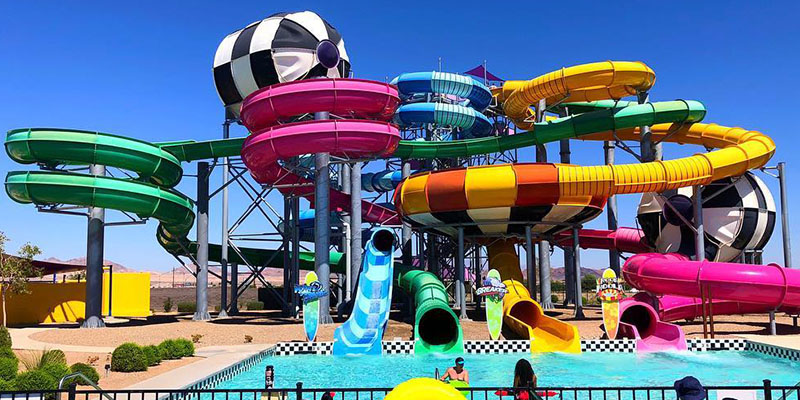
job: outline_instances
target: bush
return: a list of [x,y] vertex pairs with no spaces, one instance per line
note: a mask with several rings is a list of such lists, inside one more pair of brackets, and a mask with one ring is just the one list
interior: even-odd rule
[[162,356],[161,351],[157,346],[153,345],[145,346],[142,349],[144,353],[147,360],[148,366],[154,366],[160,364],[162,360]]
[[70,373],[70,371],[66,364],[54,363],[50,363],[42,366],[39,370],[48,374],[57,382],[62,378]]
[[595,291],[597,287],[597,279],[598,278],[593,275],[583,275],[582,278],[581,283],[582,291]]
[[559,297],[555,294],[551,294],[551,302],[556,303],[559,301]]
[[174,341],[179,351],[180,357],[188,357],[193,356],[195,351],[194,344],[190,340],[183,338],[179,338]]
[[181,358],[182,350],[175,340],[171,339],[167,339],[158,345],[158,347],[161,353],[162,359],[170,360],[177,359]]
[[12,391],[16,390],[16,388],[14,384],[14,381],[8,381],[0,380],[0,392],[5,391]]
[[49,364],[61,364],[66,366],[66,358],[65,354],[62,350],[58,349],[54,349],[50,350],[45,350],[43,354],[41,360],[41,366]]
[[[96,384],[98,383],[100,378],[99,374],[95,368],[88,364],[84,363],[76,363],[69,367],[71,373],[81,373],[93,383]],[[72,378],[68,384],[74,383],[79,384],[86,384],[83,380],[79,378]]]
[[250,335],[245,335],[244,338],[245,343],[252,343],[253,339],[254,338]]
[[124,372],[147,371],[148,363],[144,353],[141,347],[134,343],[124,343],[116,348],[112,353],[111,366],[112,371]]
[[19,367],[19,361],[15,358],[11,358],[5,357],[0,359],[0,380],[11,381],[16,377]]
[[5,326],[0,326],[0,347],[5,348],[9,348],[9,350],[12,346],[12,340],[10,334],[8,330]]
[[164,312],[171,312],[173,307],[173,303],[171,298],[169,297],[168,297],[164,300],[163,304],[163,308]]
[[199,343],[204,335],[200,334],[192,334],[191,337],[192,343]]
[[193,302],[181,302],[177,304],[177,311],[181,313],[194,313],[196,310],[196,304]]
[[246,306],[247,310],[264,310],[264,303],[259,301],[250,301],[246,303]]
[[51,376],[45,372],[40,370],[33,370],[31,371],[24,372],[18,375],[14,382],[15,390],[24,391],[30,391],[53,390],[57,388],[58,382]]
[[9,358],[18,359],[18,358],[11,348],[5,347],[0,347],[0,358]]

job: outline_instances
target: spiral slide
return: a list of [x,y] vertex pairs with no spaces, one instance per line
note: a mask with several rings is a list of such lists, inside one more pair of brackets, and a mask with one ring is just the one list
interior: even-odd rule
[[383,333],[387,324],[391,307],[393,271],[394,234],[386,229],[379,229],[374,231],[365,248],[362,268],[359,277],[353,311],[347,321],[334,331],[333,355],[361,354],[370,355],[380,355],[382,351],[382,343]]
[[[154,218],[160,221],[157,237],[161,245],[172,254],[185,255],[196,255],[196,243],[185,239],[194,222],[193,204],[190,199],[178,192],[170,189],[178,183],[182,175],[180,162],[237,155],[240,148],[227,141],[204,142],[202,147],[190,142],[162,146],[120,136],[97,132],[62,129],[37,128],[8,131],[5,143],[6,151],[11,159],[24,164],[39,163],[51,168],[63,165],[97,164],[120,168],[138,174],[140,179],[124,179],[45,170],[8,173],[5,184],[6,191],[11,199],[21,203],[50,204],[65,204],[81,206],[94,206],[133,213],[142,218]],[[274,250],[239,248],[249,262],[277,268],[283,267],[282,252]],[[300,269],[314,270],[314,252],[300,252]],[[344,258],[339,252],[331,252],[331,266],[334,271],[344,271]],[[209,260],[220,261],[221,245],[209,245]],[[229,251],[229,261],[244,264],[232,247]]]

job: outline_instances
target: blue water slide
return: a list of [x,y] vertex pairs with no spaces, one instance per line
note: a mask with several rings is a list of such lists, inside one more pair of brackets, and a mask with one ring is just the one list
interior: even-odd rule
[[388,192],[394,190],[398,184],[402,181],[402,172],[398,170],[383,170],[383,171],[372,173],[362,173],[361,177],[362,189],[368,192]]
[[432,72],[422,72],[406,73],[402,74],[391,82],[397,86],[401,96],[405,98],[409,97],[415,94],[425,93],[454,95],[469,101],[468,105],[478,111],[482,111],[488,107],[492,99],[492,95],[490,89],[481,83],[470,77],[453,73],[441,72],[434,71]]
[[441,126],[447,125],[460,128],[460,137],[465,139],[488,136],[492,131],[493,126],[488,117],[472,108],[456,104],[438,103],[413,103],[400,106],[396,111],[394,117],[394,122],[402,128],[419,127],[429,123],[434,123]]
[[358,284],[352,313],[347,321],[334,331],[333,355],[338,356],[352,354],[380,355],[382,351],[382,341],[384,332],[390,314],[393,280],[393,265],[394,235],[390,230],[381,228],[374,231],[364,251],[362,267],[358,280]]

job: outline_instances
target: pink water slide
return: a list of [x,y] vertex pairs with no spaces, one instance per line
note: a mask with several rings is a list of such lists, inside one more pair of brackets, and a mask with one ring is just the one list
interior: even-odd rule
[[[306,197],[313,203],[314,186],[312,180],[296,174],[282,166],[279,162],[300,155],[323,152],[349,159],[381,157],[391,154],[396,148],[400,139],[399,129],[388,122],[400,102],[396,88],[386,83],[355,79],[313,79],[274,85],[256,92],[244,99],[241,111],[242,122],[253,133],[244,143],[242,151],[243,160],[257,181],[275,186],[283,193]],[[388,224],[399,224],[399,218],[394,210],[362,200],[362,215],[366,221]],[[316,112],[328,112],[335,116],[348,118],[281,124],[293,117]],[[350,206],[350,195],[331,189],[330,196],[331,209],[349,210]]]
[[704,261],[690,261],[687,257],[677,254],[648,254],[635,255],[628,259],[623,268],[623,276],[630,285],[648,293],[640,293],[630,299],[624,299],[620,306],[621,322],[623,326],[621,330],[626,336],[638,339],[642,346],[641,350],[650,351],[685,348],[685,341],[679,327],[667,322],[679,320],[691,320],[702,315],[701,292],[712,302],[713,314],[720,315],[769,312],[773,310],[795,313],[800,309],[800,271],[783,268],[777,265],[755,265],[732,263],[719,263]]

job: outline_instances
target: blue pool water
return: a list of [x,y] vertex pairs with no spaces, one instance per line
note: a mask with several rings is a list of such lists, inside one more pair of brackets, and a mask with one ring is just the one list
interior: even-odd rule
[[[774,385],[793,385],[800,381],[800,363],[753,352],[724,351],[720,352],[691,352],[640,354],[632,353],[601,353],[563,354],[559,353],[464,355],[472,386],[512,386],[514,364],[523,356],[530,360],[538,377],[539,387],[672,386],[674,381],[687,375],[693,375],[706,385],[722,386],[761,385],[763,379],[771,379]],[[275,369],[275,388],[293,388],[300,380],[306,388],[392,387],[411,378],[425,376],[432,377],[436,367],[443,371],[452,364],[452,357],[426,356],[340,357],[309,355],[269,357],[246,371],[221,384],[217,388],[241,389],[246,388],[263,388],[265,365],[273,365]]]

